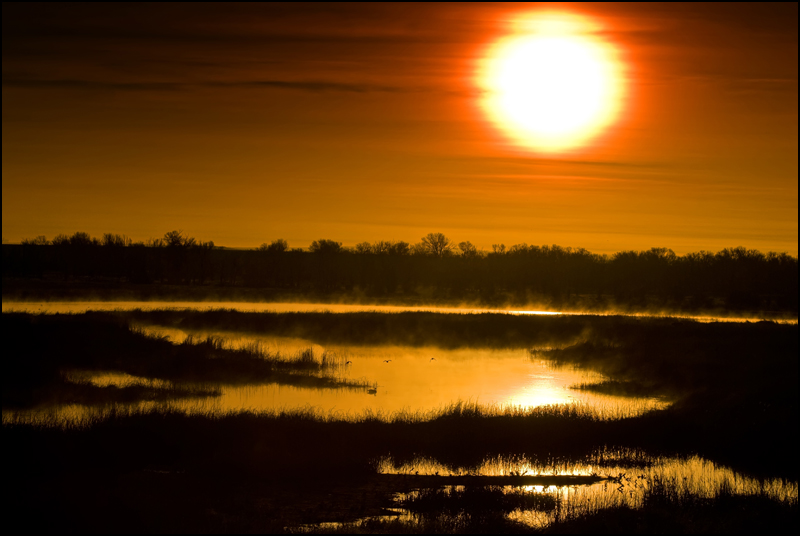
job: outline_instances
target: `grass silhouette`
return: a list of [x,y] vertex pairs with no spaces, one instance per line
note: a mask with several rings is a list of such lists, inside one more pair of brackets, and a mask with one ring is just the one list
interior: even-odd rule
[[[190,337],[178,345],[163,337],[150,336],[113,315],[33,315],[12,313],[3,315],[3,332],[8,358],[3,361],[3,405],[7,408],[63,403],[96,404],[114,402],[206,396],[219,394],[218,386],[269,383],[321,388],[349,388],[366,389],[374,386],[368,382],[339,379],[336,373],[344,367],[344,359],[326,354],[317,360],[310,348],[288,357],[269,352],[257,345],[234,349],[220,338],[208,337],[198,340]],[[153,386],[99,387],[87,382],[76,382],[69,379],[68,371],[76,369],[86,371],[117,371],[144,379],[166,380],[170,385]]]
[[[546,530],[554,532],[591,532],[603,527],[623,532],[671,530],[693,532],[754,530],[757,523],[776,531],[797,529],[797,503],[780,503],[767,496],[726,494],[705,498],[681,488],[681,482],[653,481],[643,506],[584,509],[513,491],[479,487],[446,491],[434,489],[409,498],[406,507],[420,516],[413,520],[366,519],[384,512],[394,492],[410,492],[412,484],[378,474],[378,461],[390,455],[399,467],[426,456],[458,473],[481,465],[490,456],[528,456],[560,467],[609,447],[682,457],[699,455],[756,476],[797,479],[794,430],[797,414],[797,325],[770,323],[702,323],[683,320],[602,316],[516,317],[505,315],[258,313],[175,311],[135,311],[70,315],[2,314],[6,351],[3,355],[4,408],[40,403],[69,370],[110,370],[187,385],[299,380],[322,386],[344,385],[336,377],[338,358],[320,359],[308,350],[288,358],[262,353],[258,347],[235,349],[217,338],[190,339],[179,345],[131,327],[140,324],[293,336],[324,343],[434,345],[447,347],[528,347],[535,356],[600,370],[613,380],[587,388],[669,395],[676,401],[672,407],[635,417],[609,420],[580,404],[525,408],[458,401],[432,412],[363,413],[356,415],[322,413],[311,408],[228,414],[185,414],[163,407],[143,412],[110,406],[82,425],[4,418],[4,448],[13,465],[3,475],[14,496],[9,504],[9,522],[25,521],[32,530],[120,531],[119,519],[127,519],[126,531],[291,531],[316,522],[346,521],[350,524],[313,531],[368,532],[527,532],[534,529],[508,517],[510,511],[538,509],[559,514]],[[612,464],[638,466],[648,461],[632,456]]]

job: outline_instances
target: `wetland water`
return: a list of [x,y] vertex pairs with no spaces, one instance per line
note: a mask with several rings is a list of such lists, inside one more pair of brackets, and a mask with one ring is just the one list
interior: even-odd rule
[[[541,359],[532,358],[527,350],[456,349],[383,346],[371,347],[320,346],[309,340],[295,338],[244,336],[239,333],[184,331],[170,328],[144,327],[145,333],[167,337],[178,344],[190,335],[197,340],[208,336],[223,337],[232,348],[250,346],[255,343],[265,350],[291,356],[311,348],[316,359],[321,360],[324,353],[341,363],[335,375],[344,379],[363,379],[370,383],[370,388],[330,388],[324,389],[274,384],[252,385],[207,385],[219,389],[219,396],[181,399],[164,402],[141,402],[124,405],[132,410],[165,406],[191,413],[207,412],[224,413],[248,410],[256,411],[313,408],[319,412],[357,415],[365,412],[388,415],[399,411],[430,412],[458,400],[499,405],[511,405],[526,408],[557,404],[581,404],[605,418],[631,416],[668,405],[666,401],[654,398],[631,398],[602,395],[570,388],[575,385],[602,381],[605,377],[595,372],[568,367],[556,367]],[[87,373],[75,371],[71,377],[103,386],[154,385],[154,381],[117,372]],[[90,417],[98,408],[70,405],[39,409],[35,412],[70,421]],[[4,411],[4,420],[12,415]]]
[[[637,398],[605,395],[572,388],[577,385],[600,382],[608,378],[590,370],[564,366],[558,367],[543,359],[534,358],[524,348],[497,350],[468,348],[451,350],[430,347],[318,345],[314,340],[219,331],[189,331],[149,325],[140,327],[148,334],[168,337],[174,343],[182,343],[189,335],[198,341],[210,336],[220,338],[233,348],[255,345],[269,352],[289,357],[311,348],[317,361],[324,355],[340,363],[334,374],[345,380],[365,380],[370,388],[347,388],[323,389],[270,383],[241,385],[205,385],[218,390],[218,396],[187,398],[155,402],[149,401],[117,405],[118,409],[146,409],[157,405],[192,413],[204,412],[223,413],[247,410],[255,411],[312,408],[323,413],[359,414],[365,411],[387,415],[399,411],[428,412],[460,400],[488,404],[517,406],[523,408],[557,404],[578,404],[605,418],[632,416],[668,405],[668,401],[655,398]],[[138,309],[205,310],[228,309],[246,312],[303,312],[326,311],[337,313],[366,312],[392,313],[412,311],[433,311],[445,313],[481,313],[489,310],[448,308],[296,303],[71,301],[67,302],[2,302],[3,312],[23,311],[32,313],[59,314]],[[86,374],[76,370],[73,377],[102,386],[154,385],[154,381],[112,371]],[[38,409],[26,415],[37,414],[70,421],[86,417],[103,408],[70,405]],[[551,311],[503,311],[512,315],[526,314],[559,315]],[[4,411],[4,421],[21,413]]]
[[[310,349],[318,362],[325,356],[338,364],[332,374],[343,379],[365,380],[370,387],[318,389],[275,384],[235,385],[205,385],[217,389],[220,395],[155,402],[116,404],[114,410],[176,409],[190,414],[285,410],[313,408],[322,415],[357,416],[365,413],[388,416],[405,411],[421,416],[460,400],[524,408],[575,403],[605,419],[636,415],[668,405],[668,400],[601,395],[571,388],[576,385],[603,381],[608,378],[590,370],[566,366],[558,367],[523,348],[498,350],[467,348],[449,350],[430,347],[321,345],[311,339],[268,336],[238,332],[187,330],[149,325],[136,326],[150,336],[167,337],[174,343],[213,337],[223,339],[230,348],[257,347],[289,357]],[[479,467],[453,468],[428,457],[398,464],[389,456],[376,462],[382,475],[474,475],[489,476],[526,475],[600,475],[605,480],[585,485],[491,485],[492,492],[518,496],[521,506],[504,513],[505,517],[539,529],[564,516],[564,511],[590,513],[617,506],[640,507],[657,486],[667,486],[673,491],[711,498],[723,493],[766,495],[776,501],[797,503],[797,482],[753,479],[699,457],[663,458],[639,451],[605,448],[583,459],[537,459],[522,456],[488,457]],[[3,312],[76,313],[92,310],[161,309],[166,308],[202,310],[224,308],[246,311],[305,312],[327,310],[334,312],[376,311],[389,313],[402,311],[483,312],[479,310],[303,304],[260,304],[145,302],[65,302],[61,303],[3,303]],[[3,421],[24,420],[68,424],[100,418],[109,407],[98,406],[66,405],[24,411],[3,411]],[[465,486],[443,484],[433,488],[423,487],[395,496],[396,516],[414,522],[426,515],[415,506],[437,492],[436,501],[465,492]],[[156,385],[160,382],[111,371],[103,372],[75,370],[67,377],[101,386]]]
[[[604,418],[616,418],[637,415],[649,410],[665,407],[669,402],[655,398],[635,398],[605,395],[572,388],[577,385],[604,381],[606,377],[593,371],[569,366],[556,366],[543,359],[532,357],[528,349],[444,349],[432,347],[318,345],[314,340],[219,331],[184,330],[150,325],[136,326],[150,336],[167,337],[172,343],[180,344],[190,337],[196,341],[211,337],[222,339],[231,348],[251,348],[255,346],[271,354],[277,353],[288,358],[310,349],[318,362],[325,358],[338,363],[332,375],[345,380],[363,380],[369,386],[361,388],[314,388],[272,383],[239,385],[208,384],[199,386],[218,390],[216,396],[116,404],[117,409],[142,410],[154,407],[175,409],[189,413],[224,413],[242,411],[263,411],[312,408],[320,413],[344,416],[364,413],[388,415],[398,412],[426,413],[459,401],[476,402],[483,405],[512,406],[524,409],[554,404],[577,404]],[[55,313],[77,313],[89,310],[130,310],[148,305],[153,308],[164,308],[166,303],[118,302],[84,302],[3,304],[4,311],[22,310]],[[162,382],[113,371],[93,372],[76,370],[69,374],[70,379],[90,382],[99,386],[133,386],[164,387]],[[38,409],[27,412],[4,412],[4,421],[26,415],[32,418],[36,415],[62,421],[80,421],[106,409],[72,404]],[[246,311],[317,311],[320,305],[298,304],[236,304]],[[189,309],[189,303],[172,304],[174,308]],[[364,309],[344,305],[343,312]],[[207,304],[191,304],[193,309],[204,309]],[[390,313],[404,308],[380,308]],[[207,305],[212,310],[223,304]]]
[[[460,307],[386,305],[354,304],[336,304],[273,302],[214,302],[210,301],[198,302],[174,301],[83,301],[7,302],[3,301],[2,312],[59,313],[82,313],[90,310],[94,311],[176,309],[192,309],[200,311],[219,309],[229,309],[244,312],[308,312],[327,311],[336,313],[359,312],[395,313],[402,312],[476,313],[505,313],[515,315],[552,315],[609,314],[639,317],[668,316],[672,315],[613,312],[605,313],[601,312],[561,311],[526,309],[493,309],[464,306]],[[681,314],[676,316],[703,322],[721,321],[732,322],[758,321],[764,319],[759,316],[718,316]],[[787,317],[776,321],[792,323],[797,323],[799,319]]]
[[[595,452],[585,460],[576,462],[552,461],[544,463],[523,457],[499,457],[487,459],[481,466],[470,470],[475,475],[502,476],[513,474],[542,475],[597,475],[611,477],[588,485],[507,485],[494,488],[495,492],[517,497],[520,507],[511,508],[504,515],[509,519],[540,529],[565,516],[590,515],[607,508],[620,507],[641,508],[649,496],[667,487],[675,494],[710,499],[722,494],[757,495],[783,503],[796,503],[798,498],[798,483],[779,479],[764,480],[748,477],[697,456],[682,458],[652,456],[641,450],[603,448]],[[417,507],[427,497],[435,496],[439,500],[465,493],[465,486],[446,485],[435,491],[422,488],[411,492],[396,494],[394,511],[399,518],[414,522],[420,522],[426,513]],[[390,458],[384,458],[378,468],[383,474],[438,474],[445,478],[457,473],[431,459],[419,459],[397,467]]]

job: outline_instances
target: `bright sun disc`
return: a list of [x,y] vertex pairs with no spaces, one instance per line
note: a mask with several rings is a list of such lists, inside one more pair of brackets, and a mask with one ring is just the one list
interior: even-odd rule
[[618,114],[622,93],[622,75],[613,47],[593,36],[591,25],[583,18],[566,14],[542,14],[517,23],[517,31],[491,48],[481,65],[478,82],[484,90],[483,106],[491,119],[519,145],[539,151],[558,152],[582,145],[608,125]]

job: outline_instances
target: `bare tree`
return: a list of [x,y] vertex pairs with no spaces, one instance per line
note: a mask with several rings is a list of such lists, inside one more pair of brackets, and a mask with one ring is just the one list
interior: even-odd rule
[[49,245],[50,241],[47,240],[45,235],[40,235],[32,239],[23,239],[21,242],[22,245]]
[[194,245],[196,241],[195,238],[186,237],[181,230],[173,230],[165,233],[163,240],[165,245],[168,247],[190,247]]
[[277,239],[268,244],[266,243],[261,244],[257,249],[260,251],[274,252],[275,253],[284,252],[289,249],[288,242],[284,239]]
[[479,253],[476,247],[470,241],[465,241],[458,244],[458,247],[461,252],[461,256],[465,258],[474,258],[479,256]]
[[422,238],[420,251],[422,251],[429,255],[437,257],[443,257],[452,253],[454,246],[453,242],[442,233],[430,233]]
[[342,244],[343,243],[328,239],[321,239],[313,241],[309,249],[312,252],[325,254],[336,253],[342,251]]
[[513,255],[522,255],[526,254],[530,252],[529,246],[525,243],[516,244],[511,246],[508,250],[508,254]]
[[97,245],[98,243],[97,239],[93,239],[88,233],[84,232],[75,232],[69,239],[69,245],[74,246],[82,246]]
[[398,241],[394,242],[391,242],[387,251],[391,255],[409,255],[411,251],[409,243],[402,241]]
[[371,251],[376,254],[386,254],[390,253],[392,247],[392,243],[388,241],[377,241],[372,244]]
[[369,254],[374,252],[373,247],[370,243],[365,241],[358,244],[354,247],[354,252],[361,254]]
[[52,243],[54,245],[60,246],[69,244],[69,237],[65,234],[58,234],[53,238]]
[[104,246],[125,247],[131,245],[132,241],[131,239],[124,235],[118,234],[109,233],[105,233],[102,238],[101,243]]

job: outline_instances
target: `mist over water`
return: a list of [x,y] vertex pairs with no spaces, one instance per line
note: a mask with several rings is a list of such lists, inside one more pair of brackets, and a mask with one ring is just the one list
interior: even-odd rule
[[[671,317],[695,320],[701,322],[752,322],[764,319],[760,316],[711,316],[707,314],[672,314],[668,311],[653,311],[649,313],[631,313],[623,311],[598,312],[594,311],[582,311],[540,310],[534,307],[523,309],[517,308],[488,308],[465,305],[457,307],[430,305],[391,305],[291,302],[201,301],[38,301],[24,302],[2,301],[2,312],[21,312],[55,314],[72,314],[90,311],[161,310],[180,310],[185,309],[204,311],[223,309],[244,312],[324,312],[341,313],[364,312],[394,313],[407,312],[430,312],[467,314],[490,313],[504,313],[512,315],[615,315],[637,317]],[[790,323],[797,323],[799,319],[786,317],[775,321]]]
[[[650,410],[667,407],[668,401],[656,398],[635,398],[605,395],[570,388],[577,385],[604,381],[606,377],[590,370],[550,364],[546,360],[533,358],[527,350],[458,349],[451,350],[429,347],[319,345],[310,340],[285,337],[268,337],[216,331],[185,331],[178,329],[147,326],[141,328],[146,334],[160,337],[167,336],[173,343],[182,343],[188,337],[201,340],[207,337],[223,338],[231,348],[246,348],[256,344],[269,352],[289,356],[311,348],[317,360],[325,353],[346,364],[336,372],[341,379],[364,380],[374,385],[374,389],[320,388],[298,387],[271,383],[259,385],[203,385],[219,390],[219,396],[131,404],[128,409],[169,408],[189,413],[208,413],[221,414],[240,411],[269,411],[311,407],[320,412],[356,416],[365,412],[387,416],[399,412],[426,413],[460,400],[500,406],[514,406],[522,409],[559,404],[581,405],[602,418],[617,418],[638,415]],[[82,375],[95,385],[124,387],[133,385],[156,386],[152,380],[115,372],[100,372]],[[81,422],[102,409],[76,405],[37,410],[42,416],[67,422]],[[17,418],[25,413],[4,412],[4,418]]]
[[[397,485],[394,510],[400,520],[425,527],[431,512],[458,503],[467,517],[487,512],[538,530],[568,517],[590,516],[609,509],[649,509],[660,497],[678,504],[736,496],[796,507],[797,482],[775,479],[754,479],[695,454],[702,451],[664,450],[646,438],[674,417],[683,400],[669,381],[691,393],[696,387],[672,373],[682,369],[710,384],[725,383],[724,390],[710,390],[698,407],[713,407],[741,385],[716,379],[752,377],[737,370],[781,378],[792,377],[765,359],[776,352],[771,341],[783,341],[797,327],[772,323],[718,324],[641,315],[575,316],[573,312],[298,303],[188,302],[84,302],[2,303],[9,336],[23,361],[32,341],[48,340],[38,354],[44,359],[62,351],[60,376],[64,387],[79,386],[86,392],[104,388],[108,398],[68,403],[55,397],[36,406],[4,407],[3,422],[11,427],[29,424],[90,434],[104,423],[149,422],[153,415],[211,424],[241,418],[276,422],[297,420],[322,431],[325,423],[346,421],[347,427],[400,426],[409,422],[446,428],[426,452],[409,448],[399,435],[365,458],[381,479]],[[299,363],[314,370],[303,377],[328,381],[301,383],[283,376],[229,375],[226,368],[202,376],[211,362],[236,367],[243,355],[256,362]],[[467,445],[500,434],[518,434],[511,422],[532,409],[543,415],[524,441],[510,440],[503,450],[481,449],[466,456]],[[617,447],[607,432],[618,427],[630,435],[617,445],[639,444],[639,425],[648,451]],[[625,379],[621,366],[630,374],[633,365],[656,367],[653,372],[630,376],[645,383]],[[748,366],[751,350],[761,352],[766,372]],[[491,479],[461,485],[447,482],[465,475]],[[558,427],[569,414],[578,417],[572,430]],[[442,431],[417,427],[422,441]],[[133,400],[114,395],[124,391],[144,393]],[[520,476],[536,478],[529,484],[507,484]],[[327,465],[320,470],[335,470],[340,461],[335,455]],[[415,488],[402,478],[430,479]],[[171,360],[180,366],[174,371],[158,368]],[[176,361],[178,353],[195,352],[190,360]],[[645,381],[651,377],[663,383],[658,390]],[[701,369],[693,362],[695,353],[704,359]],[[130,347],[141,349],[115,361]],[[449,425],[466,426],[450,435]],[[506,422],[509,429],[491,427]]]
[[[204,384],[192,387],[216,391],[216,396],[185,397],[163,401],[141,401],[128,404],[127,409],[170,408],[189,413],[224,413],[242,411],[270,411],[309,407],[326,414],[355,415],[366,413],[389,415],[400,411],[429,412],[457,401],[469,401],[481,404],[527,408],[560,404],[579,405],[603,418],[618,418],[639,415],[648,411],[668,407],[669,401],[663,398],[616,396],[574,387],[581,385],[602,383],[610,378],[585,367],[561,364],[532,356],[527,348],[505,349],[471,348],[446,349],[429,346],[408,346],[385,344],[320,344],[312,338],[301,338],[212,329],[191,329],[140,324],[136,326],[148,336],[167,337],[173,344],[182,344],[189,336],[199,341],[208,337],[223,340],[228,347],[236,349],[256,346],[269,353],[290,356],[310,349],[318,361],[326,354],[342,365],[332,372],[338,379],[363,381],[364,388],[318,388],[265,382],[242,385]],[[519,310],[500,311],[484,309],[301,303],[192,302],[117,302],[76,301],[72,302],[3,302],[3,312],[23,311],[42,314],[77,314],[89,311],[123,311],[140,310],[201,311],[228,310],[244,312],[320,312],[341,313],[374,312],[386,314],[417,311],[466,314],[502,312],[512,315],[568,315],[573,313]],[[38,415],[75,422],[88,418],[98,407],[69,405],[19,412],[4,412],[4,418]],[[112,371],[94,371],[81,378],[99,386],[134,386],[157,387],[152,380]]]

